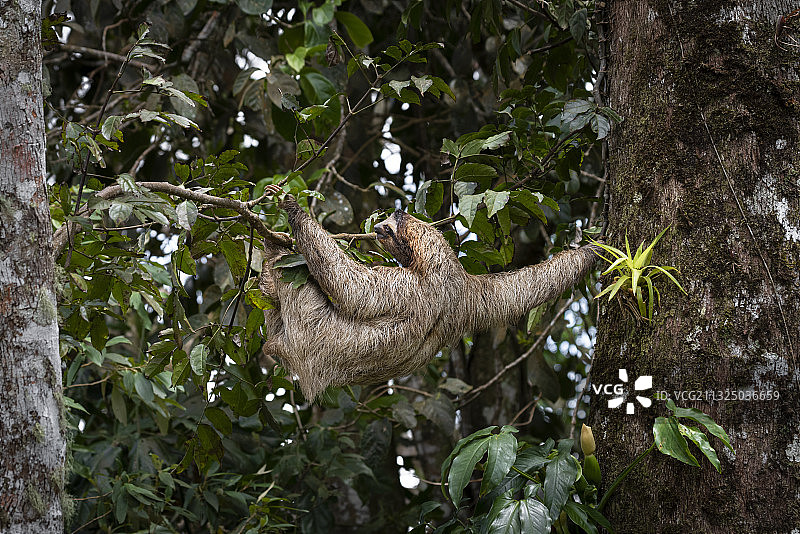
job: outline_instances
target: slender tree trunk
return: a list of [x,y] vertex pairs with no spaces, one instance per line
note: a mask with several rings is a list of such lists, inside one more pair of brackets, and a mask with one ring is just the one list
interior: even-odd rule
[[0,460],[0,533],[54,533],[63,531],[61,498],[64,486],[65,443],[61,410],[61,368],[58,346],[58,330],[50,246],[52,233],[45,176],[45,144],[42,99],[41,4],[38,0],[24,0],[17,2],[5,2],[0,10],[3,31],[0,37],[0,125],[0,300]]
[[[701,468],[693,468],[655,452],[621,486],[606,509],[617,533],[674,532],[732,533],[793,532],[800,524],[800,397],[798,393],[800,334],[800,75],[798,48],[781,49],[775,45],[775,21],[798,6],[789,1],[666,2],[611,2],[607,19],[611,27],[609,104],[624,116],[610,140],[610,182],[609,243],[620,245],[628,234],[632,247],[654,238],[661,229],[672,226],[655,250],[653,263],[678,267],[687,297],[661,278],[661,302],[653,322],[637,321],[616,302],[603,304],[592,378],[594,384],[620,383],[619,368],[627,369],[631,382],[638,375],[652,375],[654,391],[667,391],[679,406],[692,406],[707,412],[729,432],[737,455],[730,454],[716,438],[711,438],[723,464],[720,476],[695,448]],[[607,398],[599,394],[593,400],[593,424],[605,486],[652,441],[652,418],[667,413],[661,401],[646,409],[637,404],[634,416],[607,406]],[[702,392],[701,400],[680,396],[680,392]]]

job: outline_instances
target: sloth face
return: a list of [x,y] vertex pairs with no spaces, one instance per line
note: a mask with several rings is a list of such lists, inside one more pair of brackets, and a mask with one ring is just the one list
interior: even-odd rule
[[378,240],[384,248],[396,258],[404,267],[409,267],[413,265],[414,255],[408,239],[407,231],[409,223],[413,224],[413,217],[402,211],[396,210],[394,214],[384,221],[378,224],[374,227]]

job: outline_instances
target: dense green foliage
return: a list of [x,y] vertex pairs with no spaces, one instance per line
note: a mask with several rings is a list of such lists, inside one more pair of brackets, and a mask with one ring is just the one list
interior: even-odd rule
[[[76,500],[68,529],[83,532],[148,532],[397,531],[428,522],[462,530],[483,484],[464,484],[449,502],[431,481],[458,438],[495,421],[463,418],[464,408],[487,393],[455,364],[447,351],[418,374],[389,384],[329,391],[318,405],[307,403],[280,365],[260,359],[262,312],[271,305],[257,290],[261,242],[268,230],[288,231],[285,217],[263,193],[265,184],[286,184],[333,233],[367,231],[388,211],[399,206],[438,222],[469,272],[479,273],[532,263],[580,238],[581,230],[596,225],[603,173],[599,146],[615,114],[595,103],[589,88],[599,66],[593,3],[569,0],[537,5],[514,1],[439,2],[374,0],[283,3],[269,0],[73,2],[69,3],[66,44],[53,44],[45,60],[50,90],[46,105],[53,222],[64,239],[67,221],[81,226],[58,253],[61,341],[72,455],[69,491]],[[506,429],[490,438],[514,453],[490,471],[493,488],[520,456],[543,457],[577,425],[588,351],[593,309],[584,301],[540,307],[505,343],[534,355],[538,382],[525,370],[520,381],[527,397],[515,422],[521,442],[552,444],[516,450],[517,438]],[[341,241],[362,262],[392,262],[370,242]],[[494,358],[472,338],[458,349],[473,360]],[[301,284],[307,275],[300,260],[285,264],[285,276]],[[399,484],[398,459],[419,477],[412,488]],[[570,441],[561,441],[556,456],[571,467]],[[498,513],[521,505],[510,496]],[[523,502],[537,491],[528,486]]]

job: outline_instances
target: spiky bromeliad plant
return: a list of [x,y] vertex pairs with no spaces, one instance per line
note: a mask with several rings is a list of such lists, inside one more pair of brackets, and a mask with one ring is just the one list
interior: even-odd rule
[[[628,290],[636,300],[640,316],[647,320],[652,320],[655,299],[660,302],[660,294],[654,282],[657,277],[662,274],[669,278],[683,293],[688,294],[673,275],[668,271],[677,271],[676,267],[654,265],[650,264],[654,247],[669,227],[667,227],[651,242],[647,248],[643,249],[644,241],[640,244],[635,254],[631,254],[630,246],[626,235],[625,242],[626,252],[609,245],[594,241],[592,242],[614,257],[613,260],[598,252],[597,254],[611,265],[601,275],[617,272],[612,284],[601,291],[597,296],[598,298],[608,294],[610,300],[622,289]],[[647,304],[644,300],[642,286],[646,284],[648,293]]]

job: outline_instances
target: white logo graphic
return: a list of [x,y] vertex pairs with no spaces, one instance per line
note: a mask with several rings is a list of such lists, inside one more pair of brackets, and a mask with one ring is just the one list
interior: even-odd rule
[[[634,383],[634,391],[644,391],[652,388],[652,376],[646,375],[637,377]],[[621,406],[625,399],[620,393],[618,396],[608,401],[608,408],[613,409]],[[647,408],[651,406],[652,400],[647,397],[637,395],[636,399],[643,407]],[[628,374],[626,369],[619,369],[619,377],[622,382],[629,383]],[[634,414],[635,410],[635,406],[633,402],[626,402],[626,414]]]

